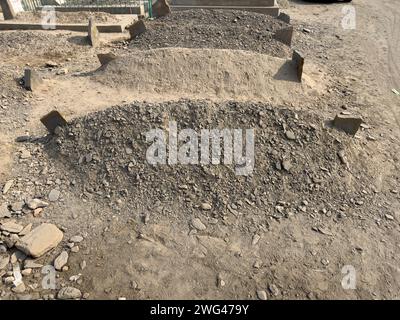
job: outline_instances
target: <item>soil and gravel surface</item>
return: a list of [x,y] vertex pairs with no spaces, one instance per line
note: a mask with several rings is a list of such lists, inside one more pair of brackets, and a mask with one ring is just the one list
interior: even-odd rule
[[[233,246],[230,250],[232,258],[247,261],[249,268],[256,264],[255,270],[265,268],[259,240],[268,242],[280,224],[289,225],[301,219],[302,227],[329,241],[340,233],[342,227],[366,221],[380,221],[385,226],[391,223],[387,218],[392,213],[388,207],[376,215],[380,202],[390,200],[380,195],[372,184],[378,170],[361,162],[353,152],[361,147],[359,142],[324,125],[324,119],[307,112],[298,112],[260,103],[211,103],[207,101],[181,101],[153,104],[136,103],[109,109],[77,119],[54,137],[46,137],[22,144],[18,158],[30,163],[27,171],[18,173],[27,179],[14,183],[15,190],[26,186],[24,193],[8,198],[11,203],[19,203],[25,197],[36,197],[48,200],[53,189],[61,193],[60,199],[51,206],[51,212],[62,210],[62,216],[44,213],[43,217],[28,220],[34,222],[50,220],[65,230],[69,238],[76,233],[85,235],[85,241],[90,243],[96,239],[96,233],[107,239],[109,231],[100,229],[104,222],[93,223],[93,221],[112,221],[115,216],[119,223],[129,225],[128,247],[142,241],[155,242],[153,231],[149,226],[171,224],[173,228],[186,232],[192,240],[195,252],[191,258],[209,263],[215,259],[228,260],[229,255],[210,259],[206,252],[215,250],[212,243],[222,237],[224,245]],[[179,130],[189,127],[199,132],[205,128],[222,128],[228,123],[231,128],[252,128],[256,129],[255,154],[256,163],[253,174],[248,177],[236,176],[232,166],[168,165],[152,166],[146,162],[146,151],[150,144],[143,134],[156,127],[168,131],[169,121],[177,120]],[[91,263],[86,268],[88,291],[98,290],[98,285],[91,288],[91,282],[97,283],[96,274],[100,272],[107,273],[112,263],[105,265],[96,271]],[[168,240],[163,250],[181,252],[181,246]],[[104,250],[103,244],[84,249],[88,258],[94,259],[93,250]],[[233,276],[224,263],[219,271],[227,281]],[[128,295],[112,284],[111,298],[118,292],[123,296]],[[140,262],[131,266],[131,273],[141,272]],[[129,298],[144,296],[133,290],[128,294]],[[242,243],[238,248],[234,248],[238,234]],[[321,263],[328,266],[330,258],[324,257]],[[145,272],[140,276],[142,282],[150,275]],[[26,152],[30,155],[27,160],[21,159]],[[119,253],[112,261],[118,261],[122,257]],[[345,262],[341,258],[334,263]],[[353,181],[354,176],[361,177]]]
[[[368,299],[399,298],[400,201],[399,178],[399,98],[390,89],[399,87],[399,62],[395,59],[400,51],[395,19],[400,13],[395,0],[384,0],[380,2],[353,0],[357,15],[357,29],[344,31],[340,26],[342,4],[309,4],[299,1],[290,2],[287,9],[295,26],[294,47],[306,54],[305,77],[303,85],[291,80],[290,66],[284,59],[290,57],[290,49],[270,40],[272,30],[282,24],[266,17],[263,25],[258,14],[204,12],[195,17],[201,33],[196,36],[195,24],[183,31],[193,13],[179,13],[188,20],[180,26],[174,15],[150,22],[148,33],[129,43],[104,41],[99,49],[89,47],[83,34],[67,32],[0,32],[0,50],[5,59],[0,62],[0,272],[2,279],[0,294],[1,299],[116,299],[120,298],[207,299],[322,299],[355,298]],[[167,133],[170,122],[176,120],[180,129],[255,128],[255,165],[253,175],[238,177],[229,165],[175,165],[151,166],[144,160],[149,145],[144,136],[149,129],[161,128]],[[56,246],[33,262],[13,247],[26,233],[44,223],[55,224],[64,234],[59,244],[56,231],[50,237]],[[242,57],[251,66],[262,65],[266,73],[250,67],[249,83],[255,90],[227,91],[222,95],[210,90],[223,86],[217,81],[223,73],[222,53],[229,58],[226,71],[229,87],[233,87],[244,72],[235,58]],[[362,116],[363,126],[354,138],[330,127],[329,121],[337,112]],[[70,124],[53,136],[48,135],[38,119],[52,109],[62,111]],[[39,70],[45,81],[40,91],[27,92],[19,82],[27,64]],[[57,267],[57,289],[43,289],[40,264]],[[357,281],[355,290],[344,290],[342,267],[354,266]],[[96,53],[110,51],[121,57],[99,71]],[[194,82],[185,95],[173,82],[181,79]],[[21,266],[23,285],[13,286],[13,268]],[[284,77],[274,77],[278,62],[284,63]],[[194,60],[199,64],[188,76],[186,71]],[[221,69],[208,68],[210,61],[218,61]],[[265,41],[255,41],[257,28]],[[135,76],[144,81],[144,86],[131,90],[139,83]],[[140,69],[132,63],[141,65],[146,75],[138,75]],[[216,16],[214,33],[210,16]],[[252,45],[243,40],[248,32]],[[264,90],[258,98],[253,94],[258,90]],[[162,38],[162,28],[170,38]],[[242,29],[231,28],[243,22]],[[150,34],[155,41],[144,41]]]

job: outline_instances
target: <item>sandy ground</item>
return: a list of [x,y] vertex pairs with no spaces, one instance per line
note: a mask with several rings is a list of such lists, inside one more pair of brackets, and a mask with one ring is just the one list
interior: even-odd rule
[[[400,233],[400,197],[393,194],[380,204],[381,208],[390,210],[395,220],[388,223],[377,223],[377,219],[363,219],[362,214],[344,223],[327,222],[327,228],[335,231],[333,236],[326,236],[312,230],[309,218],[297,216],[293,219],[274,223],[272,228],[262,236],[256,248],[252,244],[252,232],[235,232],[226,237],[222,234],[188,237],[188,231],[179,222],[173,223],[167,219],[151,223],[138,230],[134,224],[122,223],[115,214],[90,220],[83,214],[103,209],[76,199],[70,199],[67,215],[53,213],[52,219],[77,229],[68,232],[85,232],[90,234],[81,251],[71,257],[71,270],[64,277],[83,272],[85,280],[80,288],[92,298],[114,299],[120,297],[135,298],[194,299],[198,298],[235,299],[256,298],[256,290],[266,290],[270,299],[384,299],[400,297],[400,271],[399,267]],[[294,46],[304,52],[312,72],[306,73],[311,88],[317,88],[315,95],[319,96],[326,87],[343,88],[350,92],[350,96],[342,99],[344,104],[349,100],[358,107],[353,110],[367,119],[375,140],[364,145],[358,156],[367,168],[376,168],[376,187],[385,195],[399,186],[400,97],[392,93],[392,88],[400,89],[400,8],[396,0],[369,1],[356,0],[351,3],[356,9],[357,27],[353,30],[344,30],[341,26],[343,4],[312,4],[293,0],[284,11],[291,16],[296,29]],[[11,73],[10,79],[1,83],[12,87],[26,64],[41,66],[50,59],[69,69],[68,75],[60,77],[51,72],[42,91],[26,94],[3,93],[12,103],[4,104],[0,121],[0,185],[18,173],[15,155],[20,146],[13,141],[16,137],[27,133],[36,135],[45,133],[37,120],[48,111],[55,108],[63,112],[70,119],[117,104],[133,100],[161,101],[162,96],[102,85],[85,78],[74,76],[97,69],[96,50],[85,47],[75,40],[71,52],[54,55],[48,53],[27,59],[25,52],[0,63],[0,67]],[[342,109],[340,98],[335,105],[315,105],[302,95],[294,99],[279,95],[277,101],[294,109],[306,109],[329,118]],[[340,283],[345,275],[341,272],[344,265],[354,266],[357,276],[357,290],[344,290]],[[111,44],[104,44],[101,51],[120,50]],[[77,265],[84,259],[89,266],[82,272]],[[81,218],[70,218],[73,210],[79,210]],[[85,35],[68,33],[68,37],[76,39]],[[321,74],[322,80],[317,83],[313,74]],[[252,267],[257,260],[261,261],[261,268]],[[220,285],[219,276],[224,279],[225,285]],[[218,95],[210,98],[218,100]]]

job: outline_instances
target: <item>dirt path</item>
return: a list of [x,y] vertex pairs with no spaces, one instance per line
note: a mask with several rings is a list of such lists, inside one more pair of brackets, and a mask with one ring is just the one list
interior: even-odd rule
[[323,5],[313,4],[297,1],[286,10],[296,21],[312,25],[317,24],[329,25],[332,32],[344,37],[342,43],[339,48],[335,47],[327,48],[326,53],[333,53],[344,58],[340,62],[340,68],[345,74],[355,76],[357,81],[354,85],[360,98],[369,97],[382,103],[376,106],[387,120],[395,120],[399,125],[399,115],[400,111],[398,97],[391,92],[391,88],[398,88],[400,79],[400,62],[398,58],[400,50],[400,39],[399,17],[400,9],[396,1],[386,0],[377,2],[356,0],[351,3],[356,10],[356,30],[343,30],[341,24],[344,14],[341,9],[348,4],[337,4]]

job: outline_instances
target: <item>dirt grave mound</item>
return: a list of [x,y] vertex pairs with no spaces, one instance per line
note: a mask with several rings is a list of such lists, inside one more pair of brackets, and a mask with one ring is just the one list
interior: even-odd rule
[[227,49],[237,49],[253,51],[279,57],[287,57],[290,53],[290,48],[272,38],[275,31],[288,26],[285,22],[263,14],[233,10],[187,10],[178,12],[150,21],[146,21],[147,31],[136,38],[130,43],[130,48],[135,49],[147,49],[169,47],[202,48]]
[[221,100],[225,99],[262,101],[274,99],[278,101],[295,101],[296,97],[305,98],[324,92],[326,81],[325,76],[321,73],[315,76],[319,77],[319,83],[306,76],[303,84],[298,83],[295,67],[290,61],[262,54],[238,50],[210,49],[165,48],[153,50],[132,52],[128,55],[113,61],[103,69],[98,70],[94,75],[93,79],[106,85],[117,88],[124,87],[139,94],[148,93],[171,100],[176,98],[209,99],[216,98]]

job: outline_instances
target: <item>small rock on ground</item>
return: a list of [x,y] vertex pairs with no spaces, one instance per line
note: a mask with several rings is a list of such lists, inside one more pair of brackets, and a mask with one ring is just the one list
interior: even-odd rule
[[194,218],[191,223],[194,228],[200,231],[202,231],[206,230],[207,227],[205,226],[199,218]]
[[67,252],[65,251],[64,251],[55,259],[54,264],[54,266],[56,270],[62,270],[63,267],[67,264],[68,260],[69,257]]
[[58,201],[58,200],[60,196],[60,191],[56,189],[52,189],[49,194],[48,197],[48,198],[50,202],[54,202]]
[[82,295],[80,290],[76,288],[72,287],[63,287],[58,293],[57,298],[61,300],[67,300],[76,299],[80,299]]
[[83,237],[78,235],[76,236],[72,236],[74,237],[70,238],[70,242],[77,243],[79,243],[83,241]]
[[266,291],[262,290],[258,290],[257,293],[257,297],[261,300],[267,300],[267,296]]
[[25,236],[24,235],[16,245],[17,248],[22,251],[26,254],[36,258],[41,256],[50,250],[54,248],[60,243],[63,238],[63,232],[54,225],[52,224],[44,223],[37,227],[30,232]]
[[5,231],[11,233],[20,233],[24,228],[24,227],[14,222],[9,222],[5,223],[0,226],[0,230]]

